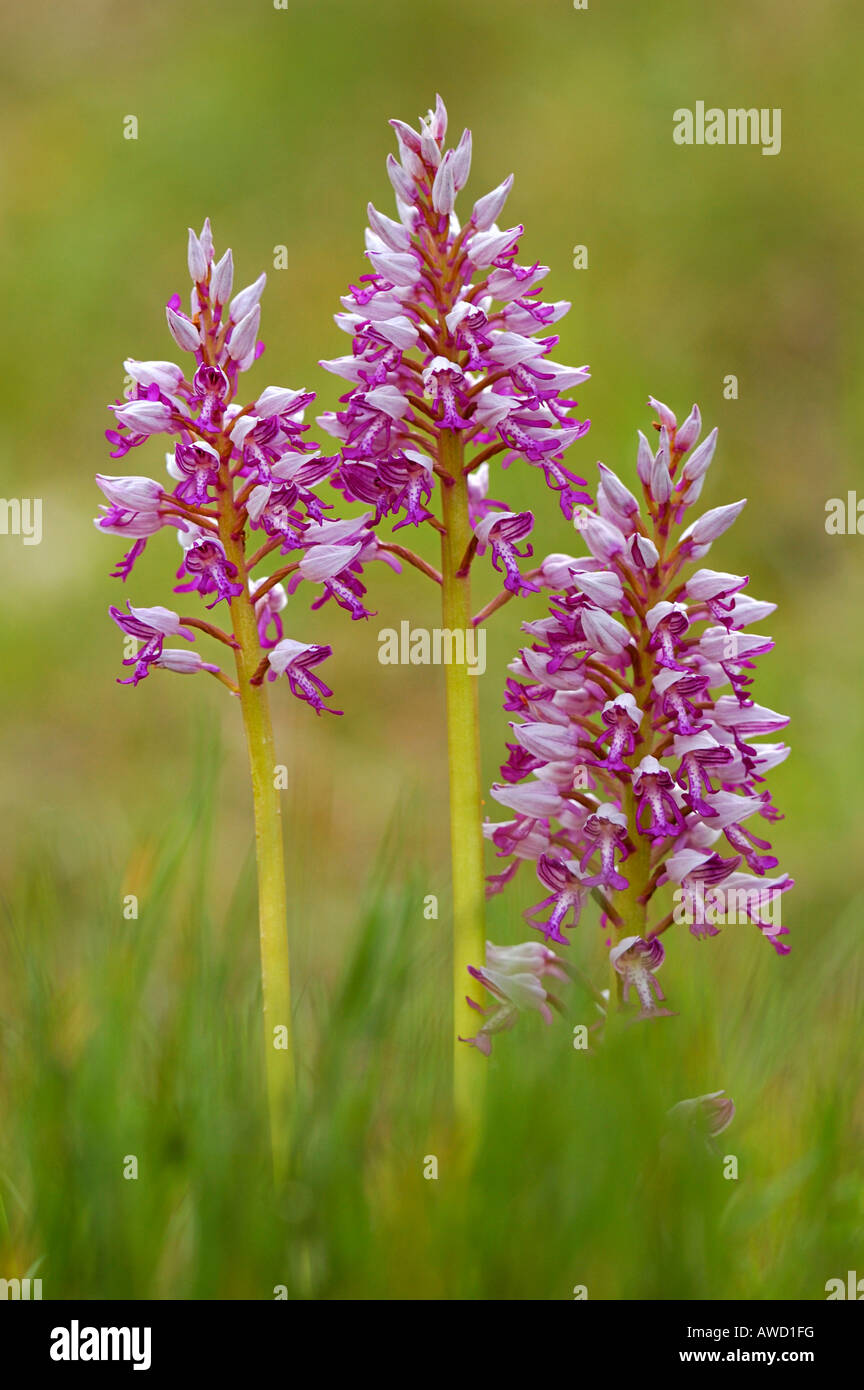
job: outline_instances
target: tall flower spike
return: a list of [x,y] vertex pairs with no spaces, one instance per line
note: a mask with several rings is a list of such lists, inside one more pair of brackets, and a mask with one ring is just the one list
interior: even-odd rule
[[[368,269],[350,289],[335,320],[351,339],[351,352],[321,363],[349,385],[338,410],[319,416],[319,423],[340,442],[342,456],[334,480],[347,498],[374,505],[377,525],[391,517],[394,529],[431,527],[441,536],[441,574],[404,544],[380,543],[441,585],[443,628],[464,632],[514,596],[535,591],[535,572],[520,573],[520,563],[530,557],[531,512],[512,513],[504,502],[487,500],[490,461],[537,468],[568,519],[587,498],[584,480],[565,467],[564,452],[588,430],[588,422],[573,417],[572,391],[590,375],[585,367],[572,368],[555,361],[555,325],[570,308],[566,302],[543,302],[540,286],[549,268],[517,261],[522,226],[498,227],[513,176],[477,200],[462,222],[455,209],[471,168],[471,134],[466,130],[454,148],[445,148],[447,114],[440,97],[417,129],[394,119],[399,157],[389,156],[386,168],[397,199],[395,219],[369,205],[366,238]],[[456,1033],[467,1034],[470,1018],[463,998],[465,969],[482,956],[485,936],[476,687],[465,665],[446,665],[454,915],[454,989]],[[486,552],[503,579],[503,591],[472,619],[469,581],[475,555]],[[476,1110],[472,1094],[482,1079],[463,1049],[455,1048],[454,1089],[457,1114],[467,1121]]]
[[[264,352],[258,338],[264,275],[232,298],[233,260],[230,249],[216,262],[209,221],[199,234],[189,232],[188,263],[193,283],[188,313],[177,294],[166,305],[167,326],[177,347],[195,357],[188,370],[170,361],[125,361],[132,385],[112,407],[116,425],[106,432],[115,459],[159,436],[168,441],[167,477],[97,475],[106,503],[96,527],[133,542],[114,573],[125,582],[152,535],[171,527],[181,542],[182,556],[175,593],[196,593],[209,610],[228,608],[231,626],[223,629],[203,616],[182,617],[169,608],[111,607],[110,614],[128,640],[123,665],[134,669],[121,683],[137,685],[155,668],[178,674],[209,673],[239,697],[247,735],[255,815],[266,1054],[275,1166],[281,1177],[287,1160],[293,1072],[286,894],[279,798],[273,779],[273,738],[264,676],[285,675],[291,694],[321,715],[332,692],[314,668],[332,654],[330,645],[301,642],[285,636],[283,612],[301,580],[312,586],[314,608],[331,595],[356,618],[367,615],[360,602],[362,565],[379,554],[367,517],[345,523],[324,516],[333,508],[314,491],[332,472],[338,459],[321,456],[306,439],[305,411],[315,398],[310,393],[270,385],[250,404],[239,379]],[[207,635],[232,655],[237,680],[193,650],[164,647],[166,636],[193,641],[197,633]],[[262,563],[279,559],[277,569],[261,574]],[[273,1047],[276,1029],[288,1046]]]
[[744,593],[749,578],[690,564],[701,561],[742,509],[744,501],[714,508],[688,522],[716,447],[716,429],[699,445],[701,420],[696,406],[680,427],[669,407],[651,399],[659,417],[656,454],[640,432],[636,468],[643,500],[602,463],[596,510],[585,513],[580,528],[590,554],[548,556],[540,571],[541,582],[553,591],[547,618],[522,625],[532,639],[512,664],[504,708],[518,713],[508,760],[491,794],[516,817],[485,829],[508,868],[490,880],[490,891],[499,891],[525,860],[534,862],[540,883],[554,892],[526,914],[531,925],[558,944],[567,942],[589,893],[599,901],[620,1004],[637,1007],[641,1019],[669,1015],[655,974],[663,959],[662,934],[677,923],[704,940],[733,924],[760,931],[780,955],[788,953],[779,900],[793,882],[785,873],[767,877],[778,866],[767,838],[753,831],[753,822],[779,819],[766,784],[767,775],[789,752],[784,744],[768,741],[787,725],[787,717],[754,703],[751,691],[756,658],[772,650],[772,639],[743,629],[775,610]]

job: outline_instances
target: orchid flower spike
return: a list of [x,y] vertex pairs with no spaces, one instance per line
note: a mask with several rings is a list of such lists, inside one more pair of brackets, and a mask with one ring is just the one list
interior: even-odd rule
[[773,650],[772,638],[751,629],[775,609],[745,593],[749,577],[705,567],[707,554],[742,510],[744,501],[713,507],[690,520],[716,449],[716,429],[699,442],[702,418],[695,406],[680,426],[672,409],[651,398],[658,416],[656,449],[639,433],[634,488],[602,464],[595,505],[579,526],[588,554],[548,556],[540,568],[541,581],[552,593],[546,617],[523,624],[529,640],[511,665],[504,706],[516,716],[508,756],[492,794],[512,817],[485,830],[507,867],[490,880],[489,891],[501,891],[525,862],[533,863],[547,896],[525,916],[556,950],[569,942],[591,897],[599,904],[620,1006],[632,1006],[641,1018],[669,1016],[657,976],[669,928],[684,927],[702,941],[734,927],[759,932],[780,956],[788,953],[780,901],[794,881],[781,871],[764,828],[780,818],[767,785],[768,774],[787,757],[788,747],[777,740],[789,719],[755,702],[752,690],[756,660]]

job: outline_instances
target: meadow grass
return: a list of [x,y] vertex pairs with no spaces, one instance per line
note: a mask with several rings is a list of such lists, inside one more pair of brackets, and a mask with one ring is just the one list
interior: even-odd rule
[[[190,790],[163,828],[136,919],[118,923],[119,882],[90,883],[82,894],[35,861],[4,902],[0,1173],[5,1220],[0,1266],[8,1277],[39,1274],[46,1298],[271,1298],[282,1285],[290,1298],[569,1299],[578,1284],[593,1298],[821,1298],[827,1278],[844,1274],[863,1234],[857,1058],[862,1021],[860,965],[851,967],[858,915],[853,904],[801,967],[739,927],[708,943],[680,940],[665,985],[677,1017],[627,1027],[589,1054],[572,1046],[573,1025],[593,1022],[594,1006],[577,984],[560,988],[566,1012],[549,1028],[533,1017],[496,1039],[489,1069],[487,1122],[474,1173],[464,1178],[450,1144],[446,902],[436,923],[423,920],[424,866],[412,859],[410,810],[397,818],[361,897],[351,945],[331,982],[308,962],[296,995],[299,1083],[291,1182],[277,1200],[270,1178],[255,948],[252,849],[229,900],[215,903],[208,887],[219,748],[205,737]],[[714,1144],[666,1117],[675,1101],[722,1087],[734,1095],[737,1118]],[[492,903],[492,936],[508,943],[525,936],[503,897]],[[571,957],[594,969],[603,956],[597,928],[580,926]],[[292,934],[320,930],[312,903],[296,903]],[[723,1178],[726,1156],[738,1158],[738,1180]],[[123,1177],[127,1155],[138,1158],[138,1180]],[[438,1179],[423,1178],[434,1155]]]

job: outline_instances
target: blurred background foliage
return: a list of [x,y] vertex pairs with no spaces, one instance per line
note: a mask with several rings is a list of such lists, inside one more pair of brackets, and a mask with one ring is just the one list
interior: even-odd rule
[[[442,0],[433,8],[311,0],[128,5],[89,0],[62,7],[35,0],[0,15],[0,495],[43,498],[43,544],[0,536],[2,688],[0,1027],[0,1170],[7,1236],[0,1276],[39,1267],[47,1296],[266,1297],[280,1283],[295,1297],[569,1297],[579,1283],[594,1297],[822,1297],[825,1281],[862,1261],[861,953],[861,538],[825,534],[825,502],[858,486],[862,426],[860,16],[853,0],[790,7],[781,0],[654,0],[575,11],[568,0]],[[476,143],[467,203],[514,171],[510,219],[526,223],[522,256],[550,265],[549,296],[573,300],[555,356],[593,369],[579,402],[593,425],[568,462],[593,482],[598,457],[631,479],[649,391],[685,414],[694,399],[722,433],[704,504],[751,499],[710,563],[751,577],[751,593],[781,605],[766,627],[778,642],[759,673],[758,699],[792,714],[793,758],[775,774],[780,862],[798,881],[783,905],[795,949],[785,961],[742,927],[706,944],[670,935],[663,985],[679,1017],[629,1033],[602,1057],[573,1051],[568,1030],[591,1017],[575,986],[554,1029],[529,1019],[494,1045],[488,1138],[470,1191],[448,1179],[446,1104],[447,836],[441,672],[377,663],[379,627],[436,624],[436,595],[419,575],[370,570],[371,622],[294,602],[287,630],[335,647],[329,670],[344,719],[316,718],[274,687],[278,748],[292,779],[286,803],[298,1022],[306,1058],[298,1178],[274,1221],[263,1153],[249,797],[238,712],[215,683],[156,676],[137,692],[115,684],[122,649],[105,609],[120,593],[108,574],[123,545],[92,530],[95,471],[114,471],[102,433],[122,384],[122,358],[174,357],[162,306],[185,282],[185,229],[211,215],[218,249],[232,244],[239,286],[268,269],[256,383],[307,386],[332,408],[340,387],[316,362],[345,350],[331,313],[361,272],[366,201],[390,211],[388,117],[416,120],[438,89]],[[675,146],[671,113],[694,104],[782,108],[783,151]],[[528,599],[489,622],[487,672],[480,684],[486,780],[494,781],[508,727],[500,695],[521,619],[541,608]],[[701,1140],[663,1133],[665,1111],[675,1100],[725,1087],[739,1111],[713,1156]],[[490,491],[537,513],[536,551],[582,549],[535,470],[510,470]],[[169,605],[177,549],[167,537],[151,545],[122,598]],[[540,896],[525,872],[490,911],[493,940],[521,940],[520,910]],[[603,949],[588,926],[571,954],[590,969]],[[130,456],[130,469],[159,474],[157,445]],[[723,1153],[740,1157],[738,1184],[721,1180]],[[127,1153],[140,1156],[139,1182],[119,1178]],[[440,1180],[422,1180],[425,1154],[439,1154]],[[139,921],[122,919],[125,893],[140,896]],[[422,916],[427,893],[442,901],[437,923]],[[481,562],[477,605],[496,587]],[[739,399],[722,398],[726,375],[738,376]],[[573,269],[573,246],[586,245],[588,269]],[[139,120],[138,140],[122,138],[127,115]],[[289,267],[273,270],[274,248],[285,245]]]

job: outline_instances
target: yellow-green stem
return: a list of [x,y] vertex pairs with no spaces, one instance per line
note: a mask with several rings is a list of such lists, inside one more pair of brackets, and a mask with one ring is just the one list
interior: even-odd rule
[[277,1183],[286,1177],[289,1160],[294,1077],[294,1066],[286,892],[280,796],[276,784],[275,752],[268,698],[265,686],[250,683],[261,658],[254,606],[245,587],[244,548],[236,533],[240,522],[232,502],[227,498],[219,531],[227,557],[236,565],[245,591],[231,602],[233,632],[239,646],[235,653],[240,701],[246,734],[253,796],[259,909],[259,939],[262,982],[265,1060],[274,1172]]
[[[483,965],[485,958],[485,887],[483,854],[477,676],[470,673],[467,661],[445,664],[446,714],[447,718],[453,911],[454,1057],[453,1062],[453,1101],[457,1125],[465,1138],[472,1139],[479,1129],[485,1079],[485,1059],[478,1051],[457,1040],[475,1035],[478,1017],[465,1000],[471,982],[466,967]],[[464,450],[459,436],[444,431],[438,458],[448,480],[442,480],[443,515],[442,554],[442,616],[444,629],[466,635],[471,628],[470,575],[458,573],[473,536],[469,515],[467,480],[463,473]]]

